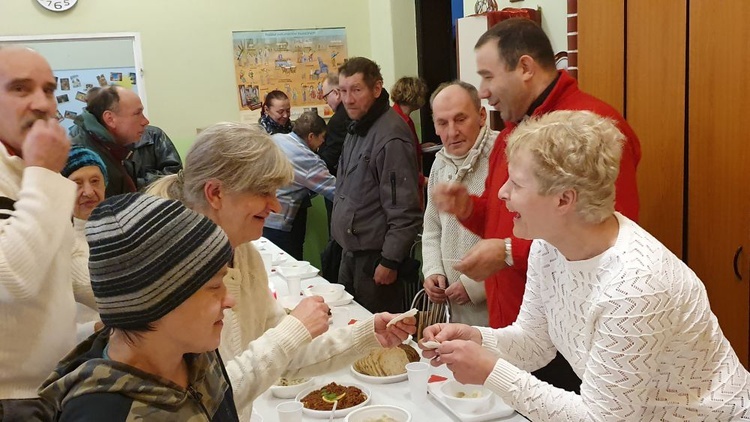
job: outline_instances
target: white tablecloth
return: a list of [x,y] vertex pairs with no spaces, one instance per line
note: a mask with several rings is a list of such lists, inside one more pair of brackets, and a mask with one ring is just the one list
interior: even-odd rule
[[[343,383],[352,382],[365,385],[371,390],[372,396],[370,404],[385,404],[399,406],[411,412],[413,422],[460,421],[429,396],[426,403],[417,404],[411,401],[409,397],[408,381],[390,384],[368,384],[354,377],[349,367],[337,371],[316,377],[316,384],[325,384],[331,382]],[[266,391],[254,401],[254,409],[263,417],[266,422],[279,420],[275,409],[277,405],[290,399],[279,399],[273,396],[270,391]],[[269,277],[269,283],[280,297],[287,294],[287,288],[285,280],[273,267]],[[372,314],[353,300],[350,304],[342,306],[349,309],[350,318],[359,320],[367,318]],[[267,251],[279,253],[280,249],[265,239],[261,239],[255,243]],[[302,288],[312,285],[329,282],[319,276],[302,280]],[[452,373],[444,366],[431,368],[433,374],[441,375],[449,379],[453,379]],[[510,417],[499,419],[505,422],[521,422],[527,420],[523,417],[516,413]],[[303,421],[321,421],[321,419],[310,418],[303,414]],[[287,260],[294,260],[287,254]],[[333,420],[343,421],[343,418]]]

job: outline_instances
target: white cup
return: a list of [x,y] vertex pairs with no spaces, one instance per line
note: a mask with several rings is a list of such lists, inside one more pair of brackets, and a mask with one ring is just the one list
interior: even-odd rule
[[303,404],[297,401],[291,401],[279,404],[276,408],[279,418],[279,422],[301,422],[302,418],[302,414]]
[[350,314],[349,309],[342,307],[334,307],[330,309],[332,317],[331,316],[332,321],[332,325],[337,328],[346,326],[350,320]]
[[286,276],[288,291],[288,295],[295,297],[299,296],[301,292],[301,277],[297,276]]
[[260,254],[262,258],[264,265],[267,274],[271,272],[272,263],[273,259],[273,255],[272,252],[269,252],[261,251]]
[[407,370],[410,393],[412,401],[419,404],[426,401],[428,380],[430,375],[430,367],[428,363],[424,362],[413,362],[406,365],[406,370]]

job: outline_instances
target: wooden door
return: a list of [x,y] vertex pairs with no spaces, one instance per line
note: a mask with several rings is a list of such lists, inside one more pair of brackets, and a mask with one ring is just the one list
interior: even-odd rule
[[639,224],[679,257],[683,257],[683,210],[685,125],[687,6],[685,0],[627,0],[626,77],[626,118],[640,139],[642,155],[637,171],[640,205]]
[[584,91],[606,102],[622,113],[624,112],[625,42],[625,0],[578,0],[578,77],[579,87]]
[[[750,238],[750,139],[748,122],[750,108],[750,0],[727,0],[720,2],[705,0],[690,0],[689,5],[689,79],[688,116],[689,154],[688,235],[687,262],[706,285],[713,312],[717,315],[722,329],[745,366],[748,368],[750,333]],[[735,260],[738,274],[733,270]]]

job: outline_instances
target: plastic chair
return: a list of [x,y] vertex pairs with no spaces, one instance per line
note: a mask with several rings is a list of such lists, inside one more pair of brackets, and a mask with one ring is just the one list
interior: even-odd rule
[[417,292],[412,302],[411,308],[415,308],[419,311],[417,315],[417,331],[415,341],[419,341],[422,337],[422,333],[425,327],[438,323],[446,323],[450,321],[450,302],[448,301],[442,304],[438,304],[431,301],[423,288]]

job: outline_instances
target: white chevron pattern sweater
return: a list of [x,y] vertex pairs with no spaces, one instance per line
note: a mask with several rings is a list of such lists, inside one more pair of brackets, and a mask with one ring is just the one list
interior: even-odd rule
[[[525,296],[517,321],[511,326],[496,330],[481,328],[484,346],[496,350],[501,357],[485,384],[510,405],[534,421],[571,421],[594,420],[620,421],[695,420],[727,421],[750,420],[750,375],[742,366],[711,311],[704,285],[690,269],[650,234],[620,214],[616,214],[620,227],[616,244],[604,253],[590,260],[570,262],[552,245],[540,239],[534,242],[530,253]],[[553,387],[536,379],[528,372],[543,367],[554,355],[556,350],[560,351],[583,381],[580,396]]]

